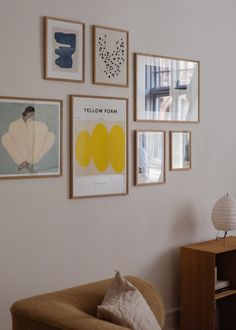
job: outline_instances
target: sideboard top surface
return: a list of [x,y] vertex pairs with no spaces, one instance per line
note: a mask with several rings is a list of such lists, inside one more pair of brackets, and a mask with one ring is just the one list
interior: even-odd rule
[[231,237],[226,237],[226,239],[211,240],[199,243],[192,244],[184,246],[183,248],[193,249],[195,250],[207,252],[215,254],[217,254],[231,251],[236,250],[236,237],[234,236],[229,236]]

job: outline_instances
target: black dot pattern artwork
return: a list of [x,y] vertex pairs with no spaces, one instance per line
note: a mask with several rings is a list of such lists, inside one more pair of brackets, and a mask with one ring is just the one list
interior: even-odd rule
[[103,37],[99,37],[98,40],[98,49],[99,55],[101,59],[104,64],[104,69],[100,71],[104,73],[109,79],[116,78],[120,75],[121,71],[121,67],[124,65],[125,61],[125,43],[123,38],[118,39],[120,40],[115,41],[115,49],[112,51],[108,51],[107,48],[107,36],[106,33]]

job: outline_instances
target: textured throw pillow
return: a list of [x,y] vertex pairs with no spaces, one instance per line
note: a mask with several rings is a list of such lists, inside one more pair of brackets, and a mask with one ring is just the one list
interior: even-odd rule
[[138,289],[136,288],[129,282],[118,272],[117,272],[111,286],[108,290],[102,302],[102,304],[97,307],[97,316],[100,318],[125,327],[136,330],[159,330],[161,329],[158,322],[146,301]]

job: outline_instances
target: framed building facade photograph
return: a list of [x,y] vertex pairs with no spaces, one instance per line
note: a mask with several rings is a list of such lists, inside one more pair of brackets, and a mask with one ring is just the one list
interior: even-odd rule
[[129,51],[129,35],[128,31],[120,29],[113,28],[100,26],[93,26],[93,84],[110,85],[124,87],[128,87],[128,77],[129,67],[128,63]]
[[191,132],[189,131],[171,131],[169,132],[170,136],[170,170],[187,170],[191,169]]
[[123,98],[71,95],[71,181],[70,198],[90,197],[116,195],[128,194],[128,157],[127,130],[128,122],[127,118],[128,114],[128,100]]
[[135,181],[136,185],[141,185],[156,184],[165,183],[165,131],[151,131],[135,131],[136,139],[135,168]]
[[140,54],[135,54],[135,120],[140,121],[192,122],[199,123],[199,83],[200,61],[188,60],[154,55]]
[[45,39],[45,79],[62,80],[66,80],[78,82],[84,82],[84,53],[85,49],[84,42],[85,38],[84,33],[85,28],[83,23],[70,20],[66,20],[50,17],[44,17]]
[[24,98],[4,97],[0,97],[0,179],[16,178],[43,177],[59,176],[62,175],[62,155],[61,151],[62,131],[62,100],[51,100]]

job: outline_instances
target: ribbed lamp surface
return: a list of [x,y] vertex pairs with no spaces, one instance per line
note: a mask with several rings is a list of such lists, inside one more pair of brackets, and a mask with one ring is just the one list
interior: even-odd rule
[[236,228],[236,200],[230,196],[226,195],[226,196],[222,197],[217,201],[212,210],[212,220],[213,224],[217,230],[221,230],[226,231],[235,230]]

